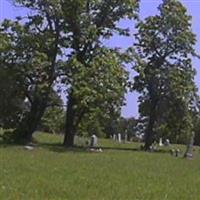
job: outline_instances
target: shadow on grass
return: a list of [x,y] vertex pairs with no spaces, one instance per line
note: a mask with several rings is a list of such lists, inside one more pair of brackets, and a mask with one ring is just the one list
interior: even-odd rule
[[88,152],[88,148],[86,147],[82,147],[76,146],[67,148],[60,143],[38,143],[38,146],[42,148],[47,149],[47,150],[59,153],[69,152],[80,153]]
[[[58,152],[76,152],[74,153],[79,152],[79,153],[81,152],[85,152],[90,153],[90,147],[88,146],[89,147],[78,146],[68,147],[70,148],[65,147],[61,144],[50,144],[47,143],[43,144],[39,144],[40,147],[47,149],[51,151]],[[136,148],[129,148],[109,147],[103,146],[99,146],[91,149],[95,149],[110,150],[129,151],[140,151],[140,149]]]
[[[89,145],[88,147],[78,146],[76,146],[68,148],[67,148],[60,143],[39,143],[38,146],[51,151],[61,153],[65,152],[69,152],[80,153],[80,152],[85,153],[91,153]],[[102,149],[103,151],[107,151],[111,150],[120,151],[144,152],[144,151],[139,148],[135,148],[121,147],[115,147],[103,146],[99,146],[91,149]],[[149,153],[169,153],[169,150],[159,149]]]
[[[89,146],[76,146],[67,148],[61,143],[43,143],[35,141],[33,145],[33,147],[37,149],[38,147],[41,148],[46,149],[53,152],[62,153],[66,152],[81,153],[91,153],[90,148]],[[144,152],[140,147],[136,148],[124,147],[117,147],[103,146],[99,146],[92,149],[102,149],[103,151],[107,151],[111,150],[120,151]],[[23,147],[27,145],[22,145],[10,143],[6,143],[2,141],[0,141],[0,148],[14,147],[18,146],[19,147]],[[156,149],[158,150],[151,151],[147,151],[145,152],[154,153],[169,153],[169,149]]]
[[61,143],[43,143],[36,141],[34,141],[34,143],[27,144],[23,144],[11,143],[3,141],[0,141],[0,148],[6,148],[19,147],[23,148],[27,146],[31,146],[36,149],[39,148],[45,149],[51,151],[60,153],[65,152],[70,152],[68,151],[75,152],[86,152],[86,148],[76,147],[68,148],[64,147]]
[[15,143],[7,142],[0,140],[0,148],[14,147],[19,146],[19,147],[23,145]]
[[152,151],[145,151],[140,148],[141,147],[136,148],[132,148],[124,147],[125,148],[121,147],[108,147],[104,146],[102,147],[98,147],[103,149],[106,150],[112,150],[127,151],[133,151],[142,152],[157,153],[169,153],[169,150],[159,149]]

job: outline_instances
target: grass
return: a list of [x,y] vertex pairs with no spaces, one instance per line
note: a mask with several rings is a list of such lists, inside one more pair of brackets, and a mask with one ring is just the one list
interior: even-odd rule
[[[53,135],[41,134],[35,134],[39,144],[34,150],[29,151],[19,146],[1,146],[0,151],[0,199],[3,200],[130,200],[200,200],[200,192],[199,188],[200,182],[199,170],[200,162],[199,149],[196,148],[194,160],[188,160],[181,158],[172,157],[169,153],[148,153],[140,151],[136,151],[139,145],[131,143],[127,144],[118,144],[110,140],[101,140],[100,145],[107,148],[101,153],[93,153],[89,152],[84,149],[73,149],[67,150],[60,145],[62,141],[62,137]],[[179,148],[185,148],[180,145]]]

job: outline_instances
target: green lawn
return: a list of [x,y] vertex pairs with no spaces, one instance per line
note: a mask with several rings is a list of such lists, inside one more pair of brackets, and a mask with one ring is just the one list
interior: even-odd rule
[[167,200],[200,200],[200,153],[198,148],[196,148],[194,160],[188,160],[181,158],[172,157],[169,153],[149,153],[133,150],[132,149],[138,148],[139,144],[117,144],[112,141],[104,140],[100,141],[101,146],[108,147],[101,153],[92,153],[83,149],[67,150],[58,145],[62,140],[61,136],[56,136],[44,134],[37,134],[36,137],[39,142],[38,147],[31,151],[26,150],[22,147],[18,146],[1,146],[0,151],[0,200],[96,200]]

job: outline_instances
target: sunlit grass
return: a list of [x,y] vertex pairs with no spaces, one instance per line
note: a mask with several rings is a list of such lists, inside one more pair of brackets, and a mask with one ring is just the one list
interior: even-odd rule
[[200,168],[200,156],[199,149],[196,148],[194,160],[187,160],[180,157],[173,157],[168,153],[148,153],[140,151],[135,151],[141,145],[132,143],[124,144],[118,144],[111,140],[100,140],[99,145],[105,147],[110,147],[103,150],[103,153],[92,153],[84,149],[77,150],[73,149],[67,150],[60,146],[62,142],[62,136],[42,134],[37,134],[36,138],[39,142],[38,146],[33,150],[29,151],[19,146],[2,146],[0,149],[0,200],[84,200],[125,200],[129,199],[134,200],[162,200],[166,199],[171,200],[200,200],[200,192],[199,188],[200,182],[200,178],[199,174]]

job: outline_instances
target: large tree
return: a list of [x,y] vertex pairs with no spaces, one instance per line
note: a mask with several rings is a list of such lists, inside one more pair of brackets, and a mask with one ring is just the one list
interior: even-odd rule
[[56,78],[56,71],[58,64],[58,56],[61,52],[61,31],[63,39],[65,36],[62,29],[63,25],[61,17],[62,12],[56,1],[14,1],[17,5],[24,6],[32,10],[32,14],[22,17],[17,17],[15,21],[4,20],[1,25],[1,32],[9,38],[11,49],[8,51],[1,51],[1,62],[8,68],[16,71],[23,80],[23,91],[30,104],[30,109],[25,114],[16,128],[14,132],[14,140],[17,142],[27,142],[31,140],[33,132],[35,131],[40,120],[45,110],[53,84]]
[[[106,123],[106,120],[110,120],[110,118],[120,114],[121,110],[124,100],[124,96],[126,89],[127,73],[123,67],[122,59],[117,53],[111,50],[102,47],[95,50],[97,54],[93,54],[93,58],[86,66],[75,59],[77,58],[72,59],[70,64],[76,72],[72,72],[72,74],[70,82],[74,82],[69,89],[71,92],[73,89],[73,115],[68,115],[69,118],[73,116],[73,122],[66,121],[66,126],[72,126],[72,132],[70,137],[65,137],[65,143],[69,142],[73,144],[74,136],[77,132],[83,131],[84,132],[88,131],[89,134],[93,133],[102,132]],[[95,132],[95,126],[97,130]]]
[[173,0],[163,0],[163,3],[158,7],[159,14],[149,17],[137,24],[138,33],[136,35],[137,43],[134,44],[137,49],[136,63],[136,67],[134,68],[138,74],[135,78],[134,87],[141,95],[139,98],[139,107],[140,115],[147,120],[145,135],[145,149],[148,150],[153,142],[159,134],[159,129],[160,125],[167,126],[168,131],[174,132],[177,127],[177,131],[186,133],[190,133],[192,126],[191,124],[190,107],[193,101],[196,89],[194,79],[195,71],[192,66],[191,56],[195,55],[194,47],[196,40],[194,35],[191,30],[191,17],[187,14],[187,10],[179,1]]
[[[76,109],[78,101],[76,98],[76,88],[73,86],[78,84],[73,80],[73,76],[77,73],[77,68],[84,68],[86,70],[90,70],[91,63],[93,63],[93,58],[96,57],[95,53],[99,52],[95,50],[102,48],[102,39],[109,39],[114,33],[123,35],[127,35],[129,32],[129,30],[121,28],[117,26],[117,22],[121,19],[125,17],[131,19],[136,18],[137,14],[138,6],[138,1],[134,0],[102,0],[98,1],[92,0],[93,1],[83,0],[71,0],[69,1],[63,1],[62,8],[64,15],[64,20],[68,25],[68,29],[71,34],[70,36],[72,57],[80,64],[79,67],[75,64],[72,70],[72,81],[68,85],[67,109],[66,114],[66,126],[64,144],[66,146],[73,146],[74,134],[75,136],[76,120],[77,116],[81,113]],[[94,95],[95,99],[98,95],[97,91]],[[116,80],[116,77],[112,76],[113,80]],[[99,85],[98,80],[96,84]],[[107,85],[103,86],[107,88]]]

